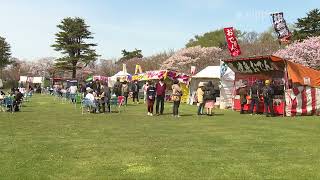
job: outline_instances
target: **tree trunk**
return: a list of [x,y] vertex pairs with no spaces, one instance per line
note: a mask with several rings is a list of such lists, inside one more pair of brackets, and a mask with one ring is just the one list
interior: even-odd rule
[[72,70],[72,78],[75,79],[76,77],[76,67],[77,66],[73,65]]

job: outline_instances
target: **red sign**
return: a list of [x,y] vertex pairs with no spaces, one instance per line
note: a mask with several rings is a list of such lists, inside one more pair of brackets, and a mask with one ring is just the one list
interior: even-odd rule
[[229,28],[224,28],[224,32],[225,32],[226,39],[228,46],[228,48],[232,57],[239,56],[241,53],[240,47],[237,41],[234,31],[233,27],[227,27]]

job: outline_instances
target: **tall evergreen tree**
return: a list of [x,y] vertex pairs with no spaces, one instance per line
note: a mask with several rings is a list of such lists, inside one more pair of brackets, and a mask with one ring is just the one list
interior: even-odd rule
[[297,29],[295,30],[293,34],[293,38],[296,40],[301,40],[305,39],[309,37],[318,36],[320,36],[320,10],[318,9],[314,9],[307,13],[307,17],[299,18],[298,19],[296,24],[295,24]]
[[6,39],[0,36],[0,77],[2,77],[2,72],[5,67],[13,62],[11,59],[11,49],[10,45],[6,42]]
[[[184,46],[188,47],[186,48],[191,47],[199,46],[204,47],[214,47],[225,48],[227,47],[227,43],[225,39],[225,34],[223,29],[218,29],[213,31],[205,33],[202,35],[195,35],[194,38],[190,39],[188,43]],[[244,34],[240,30],[236,30],[235,32],[237,37],[240,42],[241,40],[241,39]]]
[[62,20],[60,24],[56,26],[61,30],[56,34],[56,44],[51,45],[54,47],[56,51],[60,51],[65,56],[56,60],[56,67],[66,70],[72,70],[72,78],[76,78],[76,72],[80,64],[86,66],[91,62],[95,61],[98,56],[93,48],[97,44],[84,42],[86,41],[84,40],[93,39],[92,33],[89,30],[89,26],[85,23],[84,19],[82,19],[77,17],[73,18],[69,17]]

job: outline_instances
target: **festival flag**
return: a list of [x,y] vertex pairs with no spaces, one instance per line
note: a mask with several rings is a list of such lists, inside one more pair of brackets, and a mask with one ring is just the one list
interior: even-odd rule
[[278,36],[279,41],[285,43],[290,43],[291,33],[288,28],[285,20],[283,14],[283,12],[279,12],[281,13],[273,13],[271,14],[273,23],[273,26]]
[[137,64],[135,67],[135,74],[137,74],[142,73],[142,69],[140,65]]
[[196,66],[191,66],[191,71],[190,71],[192,75],[195,75],[196,71]]
[[224,32],[225,32],[226,39],[228,46],[228,48],[232,57],[235,57],[240,55],[241,53],[240,47],[237,41],[233,27],[227,27],[229,28],[224,28]]

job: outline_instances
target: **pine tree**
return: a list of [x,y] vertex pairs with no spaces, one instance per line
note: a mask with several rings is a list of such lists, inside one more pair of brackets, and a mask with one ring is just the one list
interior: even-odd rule
[[320,36],[320,10],[318,9],[314,9],[307,13],[307,17],[301,18],[298,19],[296,25],[297,30],[294,31],[293,36],[295,40],[301,40],[305,39],[309,37],[318,36]]
[[11,59],[11,49],[10,45],[6,42],[6,39],[0,36],[0,75],[2,78],[2,72],[4,68],[8,65],[12,64],[14,62]]
[[96,46],[96,44],[84,42],[86,41],[84,40],[93,39],[92,34],[89,30],[89,26],[85,23],[84,19],[78,18],[79,17],[71,18],[69,17],[62,20],[60,24],[56,26],[61,30],[56,34],[56,44],[51,45],[54,47],[56,51],[62,52],[65,56],[56,60],[55,67],[66,70],[72,70],[72,78],[76,78],[76,74],[77,68],[82,67],[78,65],[87,66],[91,62],[95,61],[98,56],[95,51],[95,50],[91,48]]

